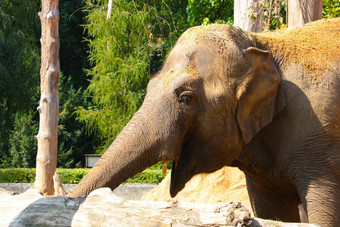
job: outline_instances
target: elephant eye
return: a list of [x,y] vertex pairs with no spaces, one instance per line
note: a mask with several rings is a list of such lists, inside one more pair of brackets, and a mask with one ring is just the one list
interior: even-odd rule
[[180,98],[180,102],[183,103],[189,103],[190,102],[192,97],[190,96],[192,95],[185,94],[183,95],[181,95]]

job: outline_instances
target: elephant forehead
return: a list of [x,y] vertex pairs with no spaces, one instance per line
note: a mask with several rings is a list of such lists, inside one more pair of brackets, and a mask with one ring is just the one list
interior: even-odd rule
[[[176,45],[169,55],[167,60],[159,76],[164,86],[167,86],[174,82],[179,77],[187,77],[197,79],[204,76],[209,72],[215,72],[217,69],[215,64],[222,64],[227,60],[232,65],[235,60],[235,58],[241,55],[240,49],[248,47],[249,43],[244,41],[249,40],[241,30],[227,25],[212,25],[208,26],[201,26],[190,28],[181,36]],[[222,63],[221,59],[226,59]]]
[[250,44],[255,42],[255,39],[249,34],[244,32],[238,28],[223,24],[214,24],[216,25],[203,26],[199,26],[188,29],[179,39],[176,46],[180,46],[190,52],[195,51],[195,49],[199,48],[199,44],[205,41],[209,41],[209,44],[217,48],[216,53],[222,54],[226,54],[229,48],[233,46],[243,49],[247,48]]
[[185,68],[183,69],[179,68],[168,69],[164,73],[163,70],[160,76],[162,83],[163,87],[167,87],[171,84],[176,87],[180,86],[180,84],[182,81],[186,81],[186,82],[191,79],[193,79],[194,80],[199,78],[200,76],[200,74],[197,68],[194,64],[190,64]]
[[200,26],[192,27],[182,34],[177,43],[178,44],[185,44],[187,45],[191,43],[195,43],[192,41],[197,41],[202,38],[211,36],[209,35],[215,33],[222,35],[225,39],[229,32],[228,32],[231,28],[230,26],[226,25],[219,24],[215,24],[215,25],[204,26]]

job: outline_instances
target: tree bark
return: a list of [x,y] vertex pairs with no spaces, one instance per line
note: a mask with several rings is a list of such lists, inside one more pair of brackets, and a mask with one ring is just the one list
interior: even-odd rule
[[108,4],[107,19],[108,21],[111,17],[112,5],[112,0],[109,0]]
[[235,0],[234,3],[234,26],[238,26],[239,27],[245,31],[252,32],[261,32],[263,27],[264,16],[264,12],[263,8],[261,8],[259,4],[260,4],[261,0]]
[[61,177],[59,172],[55,172],[53,177],[54,187],[54,195],[57,196],[66,196],[67,193],[66,192],[62,184]]
[[37,109],[40,117],[39,128],[39,132],[36,137],[38,141],[38,149],[36,163],[36,179],[33,187],[37,189],[45,195],[54,195],[53,176],[56,168],[57,156],[57,140],[58,114],[59,108],[58,85],[58,79],[60,70],[59,55],[59,36],[58,29],[59,17],[58,0],[42,0],[42,11],[38,14],[41,21],[41,68],[40,72],[41,84],[41,94],[40,103]]
[[322,18],[322,8],[323,0],[288,0],[288,28],[292,28],[293,27],[302,25]]

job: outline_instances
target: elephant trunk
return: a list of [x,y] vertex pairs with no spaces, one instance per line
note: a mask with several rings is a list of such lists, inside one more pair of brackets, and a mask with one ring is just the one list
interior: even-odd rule
[[92,190],[102,187],[109,187],[113,189],[120,185],[123,182],[130,177],[163,159],[159,152],[159,139],[154,135],[159,133],[153,133],[154,129],[151,124],[146,118],[146,114],[139,110],[132,119],[125,127],[123,130],[101,158],[91,170],[73,190],[67,195],[70,197],[77,197],[89,194]]

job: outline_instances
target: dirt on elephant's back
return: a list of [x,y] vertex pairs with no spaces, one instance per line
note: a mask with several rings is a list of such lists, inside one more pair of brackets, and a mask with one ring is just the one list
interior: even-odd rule
[[336,71],[340,60],[340,18],[336,18],[332,19],[324,19],[298,27],[291,29],[277,31],[273,32],[261,33],[255,35],[261,40],[260,42],[267,46],[276,58],[283,58],[286,63],[294,62],[304,66],[305,70],[312,78],[314,83],[320,83],[322,79],[323,70]]

